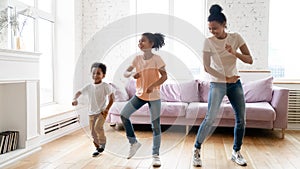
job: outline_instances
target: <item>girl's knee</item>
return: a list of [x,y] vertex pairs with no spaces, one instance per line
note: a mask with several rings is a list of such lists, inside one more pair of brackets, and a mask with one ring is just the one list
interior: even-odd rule
[[120,117],[122,121],[129,119],[127,118],[122,114],[120,114]]
[[159,135],[161,132],[161,128],[159,127],[153,127],[152,130],[155,134],[155,135]]
[[245,126],[245,121],[244,120],[240,120],[236,122],[237,129],[238,128],[244,128]]
[[205,120],[205,124],[208,126],[212,126],[215,122],[215,119],[213,118],[206,118]]

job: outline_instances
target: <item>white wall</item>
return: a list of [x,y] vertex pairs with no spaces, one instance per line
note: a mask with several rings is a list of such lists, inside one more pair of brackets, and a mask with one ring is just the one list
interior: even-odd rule
[[[75,27],[76,36],[75,34],[76,44],[76,59],[73,77],[74,83],[74,92],[80,88],[87,83],[91,81],[90,71],[90,67],[93,62],[103,62],[102,55],[101,57],[96,54],[88,58],[81,57],[82,53],[82,50],[95,34],[103,28],[111,23],[124,17],[129,15],[129,0],[120,0],[116,1],[110,0],[100,0],[102,1],[92,0],[87,1],[85,0],[80,0],[76,2],[75,7],[76,8],[75,13],[76,18],[75,23]],[[120,45],[108,54],[106,57],[118,57],[116,59],[120,60],[120,56],[122,59],[123,52],[120,52],[126,50],[124,46]],[[113,66],[109,65],[114,63],[105,63],[108,68],[108,74],[112,73]],[[109,74],[105,80],[111,81]],[[101,47],[104,44],[95,44],[93,45]]]
[[[239,68],[245,70],[268,70],[268,24],[269,0],[217,0],[207,0],[207,5],[206,10],[208,10],[211,5],[215,3],[219,4],[224,8],[224,12],[228,20],[228,31],[240,33],[244,38],[252,53],[254,60],[254,64],[250,66],[239,62]],[[78,18],[83,20],[76,22],[76,27],[82,27],[80,38],[78,34],[76,40],[82,39],[80,42],[83,49],[84,47],[93,35],[107,25],[121,18],[129,15],[129,10],[130,4],[129,0],[114,1],[110,0],[104,0],[100,1],[92,0],[87,1],[81,1],[82,7],[81,9],[79,4],[76,9]],[[79,62],[82,63],[82,67],[81,72],[85,72],[82,76],[84,79],[88,72],[89,66],[96,59],[89,58],[85,58]],[[126,61],[120,56],[124,49],[123,49],[109,56],[111,56],[118,60]],[[205,21],[208,15],[208,11],[206,11]],[[170,63],[168,67],[173,66]],[[87,79],[80,81],[89,81]],[[206,22],[202,24],[206,26]],[[94,44],[98,46],[102,44]],[[191,10],[186,12],[192,12]]]

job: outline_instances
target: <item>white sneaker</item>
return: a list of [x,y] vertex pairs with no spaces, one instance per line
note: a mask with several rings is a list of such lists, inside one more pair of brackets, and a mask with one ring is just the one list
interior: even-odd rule
[[139,148],[141,147],[141,143],[137,142],[133,144],[131,144],[129,152],[127,159],[129,159],[134,156]]
[[202,162],[200,156],[200,149],[194,148],[193,153],[193,166],[197,167],[201,167],[202,166]]
[[159,156],[160,155],[155,154],[157,155],[153,155],[153,159],[152,164],[153,167],[160,167],[161,166],[161,162]]
[[234,151],[232,152],[232,156],[231,160],[238,164],[238,165],[245,166],[247,165],[247,162],[246,161],[241,154],[240,151]]

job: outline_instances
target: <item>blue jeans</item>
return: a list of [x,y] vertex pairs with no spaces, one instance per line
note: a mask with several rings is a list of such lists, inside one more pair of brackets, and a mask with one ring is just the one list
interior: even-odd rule
[[146,103],[148,104],[150,111],[150,116],[152,124],[151,125],[153,133],[153,140],[152,155],[156,155],[155,154],[159,155],[159,151],[161,142],[161,131],[160,120],[161,104],[161,100],[147,101],[141,99],[136,96],[135,96],[130,99],[130,100],[125,106],[121,112],[121,119],[125,128],[126,132],[126,135],[128,139],[130,144],[137,142],[137,141],[131,121],[129,119],[131,115],[132,114]]
[[201,145],[207,136],[212,133],[214,128],[213,125],[215,121],[217,116],[220,112],[220,106],[222,102],[224,96],[227,95],[235,113],[234,139],[233,149],[238,152],[241,148],[242,142],[244,136],[245,130],[245,102],[243,89],[240,80],[235,83],[222,83],[210,82],[210,88],[208,102],[208,111],[203,121],[200,126],[196,137],[195,148],[201,148]]

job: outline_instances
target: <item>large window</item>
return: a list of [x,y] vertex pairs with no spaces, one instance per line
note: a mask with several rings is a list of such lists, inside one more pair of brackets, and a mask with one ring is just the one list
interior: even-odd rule
[[42,55],[40,59],[40,82],[41,100],[41,104],[44,104],[53,102],[53,51],[52,45],[53,37],[53,23],[48,21],[48,20],[43,19],[39,19],[38,21],[39,35],[39,50],[42,51]]
[[[41,52],[40,61],[40,104],[46,104],[54,102],[53,95],[54,91],[53,86],[53,50],[54,32],[53,34],[55,19],[53,10],[54,2],[56,0],[1,0],[0,7],[1,5],[1,29],[0,38],[3,39],[0,44],[0,48],[4,48],[18,50],[33,52]],[[7,17],[7,21],[5,20]]]
[[36,47],[36,51],[41,52],[40,61],[40,102],[42,105],[54,102],[54,94],[53,96],[54,91],[53,86],[54,86],[53,77],[53,50],[54,32],[53,34],[54,26],[54,11],[53,13],[54,0],[20,0],[33,8],[35,12],[36,17],[36,29],[31,29],[35,31],[36,39],[35,45]]
[[54,66],[53,62],[54,56],[53,52],[54,32],[54,22],[55,24],[53,8],[54,4],[54,0],[34,0],[36,1],[37,9],[40,13],[40,16],[37,23],[37,29],[38,45],[38,49],[42,54],[40,60],[40,96],[41,100],[40,101],[42,105],[45,104],[53,103],[54,101],[54,73],[53,75],[54,70]]
[[296,18],[297,18],[296,12],[300,4],[300,1],[294,0],[287,0],[283,2],[281,1],[272,0],[270,3],[270,12],[269,19],[270,17],[269,28],[269,67],[274,77],[278,78],[282,78],[292,80],[300,80],[300,73],[299,64],[300,60],[299,53],[297,50],[299,47],[299,43],[300,35],[297,30],[300,25]]
[[[161,14],[170,15],[183,20],[191,26],[196,27],[201,33],[205,34],[205,8],[206,1],[192,0],[188,1],[188,2],[176,0],[154,0],[150,1],[146,0],[131,0],[130,3],[131,7],[130,12],[133,15],[148,13]],[[187,73],[191,73],[194,78],[198,78],[204,74],[201,67],[202,65],[200,57],[195,54],[193,50],[199,50],[197,49],[190,49],[185,42],[180,41],[174,37],[170,37],[170,32],[160,32],[167,35],[166,40],[166,44],[161,50],[172,55],[168,58],[164,58],[166,62],[167,66],[167,71],[174,73],[174,77],[185,80]],[[137,45],[138,39],[135,39],[132,46],[135,46],[135,50],[139,51],[138,50]],[[174,27],[172,26],[172,22],[170,22],[169,27],[169,31],[173,31]],[[181,70],[176,69],[176,66],[180,66]],[[201,50],[202,46],[199,43],[199,49]],[[173,74],[169,74],[169,78],[171,78]],[[186,68],[188,72],[182,70]],[[203,38],[201,37],[194,37],[197,38]],[[185,30],[181,30],[184,32]]]

